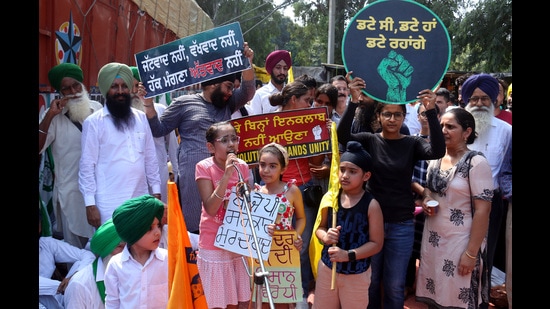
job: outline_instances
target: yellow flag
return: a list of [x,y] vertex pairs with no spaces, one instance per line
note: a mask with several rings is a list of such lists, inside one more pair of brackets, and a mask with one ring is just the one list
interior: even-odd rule
[[208,308],[198,270],[196,263],[196,254],[193,250],[191,244],[179,202],[177,187],[175,182],[168,181],[168,188],[168,260],[169,298],[167,308],[172,309],[206,309]]
[[309,249],[309,253],[311,265],[315,280],[317,277],[317,270],[318,262],[321,257],[321,252],[323,248],[323,244],[319,241],[315,235],[315,232],[319,226],[321,219],[321,209],[328,207],[332,207],[334,215],[335,215],[338,209],[338,193],[340,188],[339,177],[339,163],[340,159],[339,154],[338,142],[335,122],[332,122],[331,127],[331,143],[332,155],[329,182],[329,188],[327,192],[322,198],[316,219],[313,229],[312,237],[310,241]]
[[[291,66],[288,71],[288,76],[287,80],[289,84],[290,83],[294,81],[294,78],[292,66]],[[289,54],[291,58],[292,56],[291,52],[290,51]]]

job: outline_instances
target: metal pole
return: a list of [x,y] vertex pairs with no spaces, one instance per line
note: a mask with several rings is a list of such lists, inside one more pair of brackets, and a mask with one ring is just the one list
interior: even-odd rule
[[336,9],[335,0],[328,0],[329,4],[329,16],[328,35],[327,58],[327,63],[329,64],[333,64],[334,62],[334,51],[335,47],[334,45],[335,37],[334,39],[335,27],[335,11]]
[[235,168],[239,176],[239,183],[237,186],[236,195],[243,197],[244,195],[245,204],[245,208],[249,221],[251,225],[251,232],[252,236],[256,249],[256,253],[258,257],[258,261],[260,268],[259,272],[254,272],[254,282],[257,286],[256,293],[256,309],[262,309],[262,304],[261,289],[264,284],[265,286],[269,303],[271,309],[275,309],[274,304],[270,289],[268,280],[264,280],[268,274],[266,270],[265,266],[261,257],[261,253],[259,244],[255,230],[252,225],[253,225],[252,215],[250,211],[252,206],[249,192],[247,186],[241,173],[237,167],[234,162]]

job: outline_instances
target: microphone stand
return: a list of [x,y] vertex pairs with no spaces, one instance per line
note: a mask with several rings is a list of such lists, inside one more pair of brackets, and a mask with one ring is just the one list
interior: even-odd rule
[[240,186],[237,186],[237,195],[244,196],[245,201],[247,207],[245,207],[248,218],[251,225],[251,230],[254,243],[256,247],[256,251],[258,258],[260,269],[261,270],[254,273],[254,284],[256,284],[256,298],[255,300],[256,304],[255,309],[262,309],[262,296],[261,292],[264,284],[266,289],[269,303],[271,309],[275,308],[272,296],[270,290],[269,283],[266,277],[268,274],[261,257],[261,253],[259,244],[255,230],[253,227],[253,223],[252,216],[250,210],[252,208],[251,201],[250,193],[248,189],[247,183],[245,182],[243,176],[234,161],[233,164],[238,174]]

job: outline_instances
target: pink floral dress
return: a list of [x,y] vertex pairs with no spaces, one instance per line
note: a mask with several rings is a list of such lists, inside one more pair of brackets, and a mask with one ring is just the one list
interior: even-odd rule
[[[277,217],[275,221],[275,230],[294,230],[292,223],[295,208],[287,199],[285,195],[286,193],[293,184],[296,184],[296,179],[290,179],[285,185],[283,191],[275,195],[279,198],[278,212]],[[255,186],[256,190],[259,190],[261,188],[257,183]]]

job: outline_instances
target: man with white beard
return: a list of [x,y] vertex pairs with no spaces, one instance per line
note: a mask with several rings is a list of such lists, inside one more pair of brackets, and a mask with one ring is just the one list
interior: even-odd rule
[[[476,131],[478,135],[473,144],[469,144],[469,149],[483,152],[491,167],[495,191],[492,201],[487,238],[487,266],[489,273],[489,286],[491,286],[491,274],[493,263],[501,226],[505,219],[504,214],[504,208],[502,195],[499,185],[500,181],[499,176],[503,158],[511,142],[512,134],[512,126],[506,122],[495,117],[494,114],[494,103],[497,99],[499,92],[499,84],[497,79],[488,74],[483,73],[470,76],[462,86],[462,98],[467,104],[464,108],[471,113],[474,117],[476,125]],[[484,304],[479,308],[488,308],[488,304]],[[506,252],[498,252],[504,256]]]
[[79,162],[81,155],[81,133],[83,121],[94,112],[102,108],[101,103],[90,99],[86,88],[83,84],[83,72],[78,65],[70,63],[62,63],[52,68],[48,74],[49,82],[60,94],[60,98],[53,100],[41,119],[39,123],[39,153],[42,154],[50,145],[54,162],[55,181],[52,198],[58,231],[63,233],[63,240],[79,248],[84,248],[89,238],[94,234],[94,228],[87,222],[84,199],[78,185]]
[[[160,137],[155,137],[154,140],[158,162],[159,168],[159,172],[161,183],[161,200],[166,203],[168,195],[167,188],[167,183],[169,179],[168,162],[169,160],[173,166],[178,166],[177,156],[178,146],[179,148],[177,137],[174,130],[164,136]],[[166,108],[165,105],[158,103],[154,103],[152,98],[147,99],[143,99],[139,95],[139,84],[141,80],[136,66],[131,66],[134,79],[133,87],[131,92],[132,100],[132,107],[145,112],[144,104],[153,104],[156,112],[158,116],[162,115]]]

